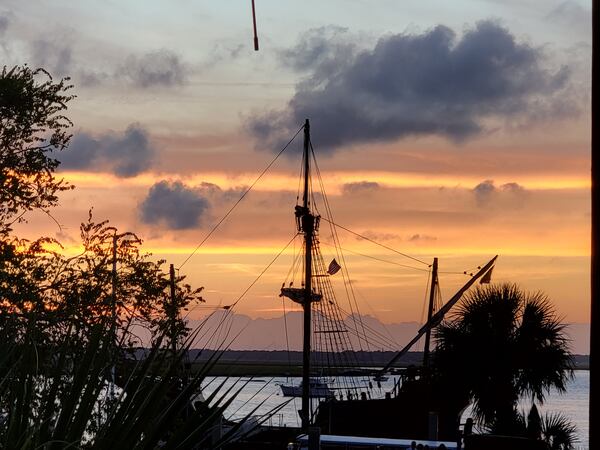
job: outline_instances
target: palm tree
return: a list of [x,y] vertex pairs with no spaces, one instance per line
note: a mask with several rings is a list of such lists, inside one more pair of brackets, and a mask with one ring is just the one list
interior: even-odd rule
[[433,359],[433,370],[438,379],[451,384],[451,389],[461,389],[472,402],[475,416],[479,424],[498,433],[513,434],[520,428],[517,407],[519,399],[525,397],[543,404],[546,394],[553,388],[561,392],[566,391],[566,384],[572,376],[572,363],[564,328],[548,298],[543,293],[526,293],[513,283],[480,287],[468,294],[455,313],[438,327],[436,334],[437,347]]

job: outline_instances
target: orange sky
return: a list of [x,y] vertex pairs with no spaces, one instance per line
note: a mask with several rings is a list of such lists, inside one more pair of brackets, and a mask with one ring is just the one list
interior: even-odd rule
[[[44,214],[32,213],[18,231],[27,236],[56,235],[70,252],[77,244],[78,226],[92,206],[97,219],[107,218],[121,229],[138,232],[149,252],[179,266],[274,156],[273,149],[250,126],[263,116],[288,127],[287,118],[314,109],[313,142],[336,223],[427,262],[438,255],[442,272],[462,272],[500,254],[494,280],[520,283],[526,289],[546,291],[567,322],[589,321],[590,146],[589,99],[590,31],[588,2],[489,2],[381,1],[375,5],[357,0],[290,4],[264,0],[258,7],[261,52],[252,51],[249,12],[234,2],[208,4],[145,2],[143,9],[135,2],[54,2],[50,7],[9,0],[0,7],[0,55],[6,63],[44,66],[56,76],[71,75],[77,97],[69,107],[75,139],[59,173],[78,187],[64,194],[54,214],[62,229]],[[233,303],[293,235],[301,140],[297,139],[215,234],[180,270],[194,284],[205,286],[208,304]],[[531,65],[507,71],[509,82],[531,76],[534,81],[510,92],[510,103],[490,97],[478,100],[476,84],[454,97],[461,80],[429,70],[402,81],[413,90],[394,101],[394,82],[423,61],[394,59],[384,51],[399,51],[424,36],[432,39],[440,23],[454,34],[449,54],[467,44],[469,33],[510,38],[508,54],[531,55]],[[340,230],[340,239],[361,308],[385,322],[420,321],[428,275],[411,261]],[[239,311],[254,317],[279,315],[282,301],[277,295],[292,262],[293,248],[282,255],[239,304]],[[154,187],[163,182],[168,194],[179,185],[183,207],[174,205],[173,217],[190,207],[186,222],[172,222],[165,212],[142,213]],[[336,127],[323,128],[350,107],[363,114],[357,124],[339,132],[351,136],[339,147],[331,139]],[[397,131],[406,121],[384,127],[415,94],[423,97],[411,107],[409,116],[425,121],[403,134]],[[445,299],[465,280],[464,275],[443,273],[440,278]],[[448,131],[467,109],[467,125],[477,124],[477,131],[460,137]],[[325,259],[332,258],[330,233],[323,223],[321,237]],[[372,88],[360,83],[355,91],[341,90],[359,77],[369,80],[380,76]],[[483,63],[474,63],[468,74],[485,70]],[[433,78],[430,90],[421,90],[421,81]],[[359,64],[360,54],[374,57],[369,64]],[[389,98],[371,93],[389,87]],[[305,98],[322,99],[322,103],[303,105]],[[330,118],[327,113],[341,104],[345,106]],[[372,121],[374,131],[359,129]],[[441,92],[432,102],[429,91]],[[448,107],[450,115],[435,116]]]

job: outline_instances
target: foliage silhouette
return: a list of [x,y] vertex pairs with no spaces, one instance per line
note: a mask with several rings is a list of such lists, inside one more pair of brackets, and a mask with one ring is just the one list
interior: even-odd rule
[[58,202],[57,193],[73,188],[70,184],[53,176],[59,162],[50,154],[67,148],[71,138],[69,131],[72,123],[63,113],[74,96],[68,94],[73,85],[68,84],[70,78],[64,78],[55,83],[50,74],[42,69],[33,70],[26,66],[17,66],[7,70],[5,66],[0,73],[0,235],[6,235],[15,222],[22,221],[25,213],[35,209],[46,210]]
[[572,377],[572,363],[564,328],[547,297],[540,293],[526,293],[512,283],[480,287],[468,294],[452,316],[438,327],[436,334],[437,347],[433,359],[433,366],[437,377],[452,385],[452,389],[462,389],[473,403],[473,409],[479,424],[489,428],[495,433],[513,434],[522,429],[517,409],[518,401],[523,397],[543,403],[546,395],[552,388],[565,393],[567,381]]
[[[215,448],[238,436],[244,420],[232,426],[224,436],[215,435],[214,430],[220,428],[225,410],[243,386],[223,392],[218,389],[201,405],[193,401],[208,372],[219,356],[218,352],[193,376],[182,372],[188,350],[195,336],[176,313],[193,302],[202,301],[201,290],[184,283],[184,277],[176,276],[174,299],[167,291],[171,278],[162,269],[165,261],[153,261],[150,254],[141,252],[141,239],[131,232],[121,233],[107,221],[95,222],[91,213],[80,229],[81,252],[72,256],[65,256],[58,240],[44,237],[31,241],[13,235],[13,224],[25,221],[25,213],[35,210],[46,212],[58,203],[58,193],[74,187],[54,175],[59,163],[51,154],[69,145],[71,121],[63,114],[70,100],[68,78],[55,82],[45,70],[20,66],[0,71],[0,448],[12,449],[113,448],[147,449],[154,448]],[[149,354],[140,361],[135,350],[141,343],[133,331],[136,325],[148,328],[153,338]],[[168,342],[169,352],[163,342],[177,338],[176,346]]]
[[245,385],[235,385],[224,392],[221,385],[201,404],[190,403],[220,354],[216,352],[193,377],[183,382],[178,372],[195,334],[193,333],[174,358],[171,353],[161,350],[160,336],[144,359],[136,360],[121,389],[111,396],[105,376],[108,367],[112,364],[110,328],[107,323],[96,323],[79,356],[72,352],[71,334],[63,335],[63,341],[54,346],[51,352],[40,352],[36,342],[36,329],[40,326],[32,318],[20,345],[10,343],[4,347],[0,361],[0,448],[14,449],[58,449],[69,448],[102,449],[116,448],[143,449],[163,448],[167,449],[216,448],[240,436],[240,429],[248,417],[230,427],[227,433],[215,433],[222,425],[224,412]]
[[[145,327],[155,336],[174,324],[166,314],[173,305],[167,289],[170,283],[168,274],[163,271],[164,260],[153,261],[150,254],[142,253],[140,247],[142,242],[134,233],[120,233],[106,221],[95,223],[90,213],[88,221],[81,225],[81,252],[73,256],[64,256],[55,240],[44,238],[31,242],[20,240],[4,241],[4,256],[0,268],[0,332],[17,335],[23,332],[26,321],[34,317],[38,324],[44,324],[37,337],[38,344],[50,344],[63,335],[68,327],[72,327],[72,335],[84,339],[97,323],[109,317],[114,318],[114,335],[120,348],[143,345],[133,333],[133,325]],[[203,301],[200,295],[203,288],[192,288],[181,276],[176,278],[175,307],[182,310],[191,303]],[[177,335],[184,336],[187,330],[182,318],[176,318]]]

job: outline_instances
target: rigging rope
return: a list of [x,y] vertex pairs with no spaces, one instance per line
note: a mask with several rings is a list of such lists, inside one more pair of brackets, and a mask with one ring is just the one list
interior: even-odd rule
[[[342,250],[353,254],[385,263],[399,266],[405,268],[411,269],[419,271],[428,272],[430,271],[430,269],[411,266],[388,260],[365,254],[361,253],[341,247],[338,247]],[[321,242],[325,245],[334,247],[336,245],[326,242]]]
[[[220,347],[228,340],[233,325],[232,314],[235,307],[244,297],[248,292],[259,280],[296,238],[296,232],[293,236],[281,250],[242,293],[232,304],[221,307],[225,312],[221,318],[216,328],[217,332],[217,337],[215,340],[215,332],[208,341],[207,345],[214,340],[221,342]],[[231,341],[227,346],[248,327],[249,323],[248,322]],[[218,311],[215,311],[207,317],[207,319],[213,316]],[[222,331],[226,328],[225,333],[221,336]],[[226,320],[229,323],[225,324]]]
[[258,182],[277,160],[294,140],[304,127],[304,124],[294,135],[267,166],[234,204],[227,212],[213,227],[204,238],[183,262],[177,269],[181,269],[199,249],[210,237],[227,218]]
[[412,256],[408,255],[390,247],[380,243],[361,234],[353,231],[345,227],[327,219],[326,217],[321,219],[329,222],[334,226],[342,229],[361,238],[381,247],[391,251],[405,257],[425,265],[429,267],[430,265],[429,263]]
[[[431,281],[432,272],[430,269],[428,275],[424,297],[422,303],[422,308],[419,325],[421,327],[428,321],[425,318],[428,302],[428,296],[431,286],[430,279]],[[424,342],[421,338],[414,346],[415,350],[420,351],[422,350],[421,345]]]
[[284,325],[286,341],[286,345],[288,364],[288,371],[292,370],[291,369],[291,360],[290,355],[289,340],[287,322],[287,313],[285,307],[285,297],[282,296],[282,304],[284,321]]
[[[324,219],[330,224],[330,228],[333,240],[334,240],[336,253],[342,264],[342,273],[344,281],[344,286],[352,314],[354,314],[353,300],[358,312],[358,304],[357,304],[352,285],[343,253],[341,251],[341,247],[339,238],[337,234],[337,231],[333,225],[333,216],[325,190],[323,179],[322,179],[312,144],[310,143],[311,152],[312,154],[318,179],[320,185],[326,212],[330,219],[330,220]],[[362,341],[359,339],[358,343],[361,351],[363,350],[362,345]],[[366,343],[366,334],[363,327],[363,333]],[[359,324],[362,325],[362,320],[359,320]],[[355,330],[359,333],[358,328]]]
[[290,240],[271,261],[255,279],[243,292],[237,299],[236,301],[229,305],[228,310],[232,310],[242,299],[246,294],[259,280],[264,274],[275,262],[283,253],[295,239],[298,236],[296,232]]
[[[329,323],[330,329],[325,331],[325,342],[327,362],[333,359],[334,365],[338,359],[347,367],[358,367],[360,364],[354,351],[349,353],[344,350],[353,350],[353,346],[348,334],[353,332],[352,328],[347,326],[340,313],[341,309],[335,298],[335,294],[329,277],[317,278],[317,284],[320,285],[320,289],[331,301],[320,302],[317,306],[321,309],[320,314],[325,323]],[[348,303],[352,312],[352,318],[360,350],[363,351],[363,340],[367,345],[368,351],[370,342],[367,336],[365,326],[360,315],[356,298],[340,243],[336,228],[332,225],[333,216],[312,143],[309,141],[312,156],[326,213],[329,218],[330,230],[337,256],[342,264],[342,274]],[[369,386],[368,379],[364,379],[364,386],[357,385],[355,380],[342,377],[341,382],[345,385],[347,396],[358,395],[359,390],[364,394],[370,396],[370,392],[365,393],[361,390]],[[314,248],[315,254],[314,260],[321,274],[327,274],[327,268],[318,247],[319,240],[316,236]],[[311,191],[314,208],[318,212],[317,204],[311,182]],[[335,330],[343,328],[346,332],[339,333]],[[356,307],[357,315],[353,314]],[[330,351],[337,348],[336,352]],[[362,328],[362,334],[358,330]]]

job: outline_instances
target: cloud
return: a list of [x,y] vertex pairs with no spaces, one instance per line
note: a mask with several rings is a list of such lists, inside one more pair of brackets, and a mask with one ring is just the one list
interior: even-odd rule
[[592,25],[592,12],[590,8],[585,8],[574,0],[566,0],[561,3],[547,14],[547,19],[553,22],[566,26],[572,31],[587,36],[591,35]]
[[70,75],[73,63],[72,52],[72,48],[62,40],[58,42],[46,39],[38,39],[31,42],[31,62],[36,67],[42,67],[47,70],[53,75],[62,76]]
[[298,45],[282,56],[291,67],[311,67],[308,77],[296,86],[296,92],[283,111],[269,111],[249,119],[245,125],[256,138],[274,149],[280,148],[306,119],[311,118],[313,141],[325,151],[363,142],[388,141],[414,136],[437,135],[458,142],[489,131],[491,121],[496,128],[503,123],[524,122],[541,118],[562,117],[573,112],[569,98],[563,94],[570,80],[570,70],[565,66],[553,71],[547,67],[547,59],[541,49],[519,41],[504,27],[492,21],[481,21],[458,37],[450,28],[440,25],[422,34],[399,34],[382,37],[371,49],[359,50],[339,38],[341,31],[320,37],[315,33],[303,37]]
[[522,199],[526,192],[525,188],[517,183],[514,182],[506,183],[497,187],[496,186],[493,180],[487,180],[483,181],[473,188],[473,192],[475,195],[478,206],[488,206],[495,200],[499,200],[499,194],[505,193],[511,195],[513,200],[518,199]]
[[0,15],[0,36],[3,36],[10,24],[10,20],[8,16],[9,15]]
[[496,191],[496,188],[493,180],[485,180],[477,185],[473,190],[477,199],[478,203],[485,204]]
[[209,70],[213,68],[223,61],[233,61],[243,56],[249,46],[240,43],[236,41],[235,43],[219,42],[214,45],[208,54],[208,56],[196,67],[203,71]]
[[195,186],[195,189],[202,191],[203,195],[207,198],[213,202],[218,203],[233,201],[238,200],[243,193],[247,190],[247,186],[243,186],[233,187],[229,189],[223,189],[216,184],[208,182],[201,182],[199,185]]
[[204,182],[194,186],[187,185],[179,181],[171,181],[163,180],[151,186],[146,197],[138,206],[138,211],[143,222],[152,225],[165,225],[170,229],[180,230],[192,228],[202,225],[204,219],[208,218],[213,205],[219,205],[237,200],[246,189],[245,187],[236,187],[229,189],[223,189],[214,183]]
[[[379,232],[371,230],[365,230],[360,235],[371,240],[379,242],[386,241],[391,241],[399,239],[398,235],[391,233]],[[356,239],[360,241],[364,239],[357,235]]]
[[302,34],[297,44],[292,48],[278,51],[278,59],[283,66],[288,67],[300,72],[312,71],[311,78],[312,83],[326,80],[330,78],[345,66],[346,61],[354,58],[357,51],[357,46],[346,28],[334,26],[325,26],[310,30]]
[[102,84],[109,80],[111,77],[108,73],[100,71],[96,71],[85,69],[80,69],[73,77],[78,85],[86,87],[93,86],[97,86]]
[[379,183],[375,182],[367,181],[356,182],[346,183],[342,185],[342,193],[345,195],[356,195],[356,194],[372,192],[378,190],[380,187]]
[[63,230],[61,229],[55,233],[55,238],[60,242],[64,244],[65,242],[72,245],[77,243],[77,240]]
[[413,242],[429,242],[436,241],[438,237],[433,236],[417,234],[414,234],[408,238],[408,241]]
[[126,59],[124,63],[117,72],[117,75],[127,80],[137,86],[144,88],[162,86],[167,87],[183,85],[186,80],[188,73],[188,68],[184,65],[179,56],[170,50],[164,49],[147,53],[141,56],[131,55]]
[[179,181],[171,182],[164,180],[153,185],[150,189],[146,197],[139,206],[141,218],[144,223],[152,225],[165,224],[169,229],[180,230],[192,228],[199,226],[210,205],[208,199],[203,195],[201,190],[187,186]]
[[85,132],[76,133],[68,149],[60,153],[58,158],[61,162],[61,168],[77,170],[104,171],[109,171],[120,177],[130,177],[135,176],[151,168],[157,151],[150,140],[147,130],[139,124],[130,124],[123,133],[108,132],[102,135],[94,136]]
[[[167,49],[156,50],[139,55],[131,54],[119,62],[113,61],[100,67],[84,63],[85,57],[77,44],[81,44],[80,40],[69,39],[63,36],[48,38],[44,36],[29,43],[29,61],[32,66],[44,68],[54,75],[61,76],[71,76],[78,86],[95,86],[103,84],[126,84],[141,88],[164,87],[173,87],[182,85],[186,82],[190,69],[175,52]],[[3,19],[0,15],[0,36],[2,36]]]
[[502,184],[500,188],[502,191],[509,192],[516,194],[520,194],[524,192],[525,192],[525,188],[517,183],[513,182],[509,182],[511,183]]

